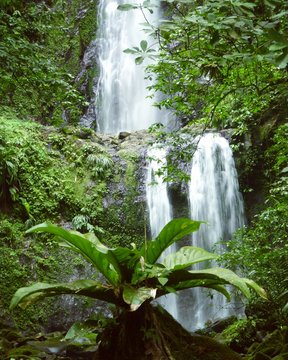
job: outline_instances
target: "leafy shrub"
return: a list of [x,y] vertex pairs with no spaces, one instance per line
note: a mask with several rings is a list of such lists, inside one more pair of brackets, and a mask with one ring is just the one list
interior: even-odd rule
[[226,328],[220,335],[216,336],[217,340],[221,341],[228,345],[234,350],[242,353],[246,352],[248,348],[251,344],[257,340],[257,328],[259,325],[254,318],[248,318],[246,319],[242,319],[238,320],[231,325]]
[[271,302],[263,313],[264,308],[261,306],[253,306],[254,311],[258,312],[262,316],[282,322],[284,321],[282,309],[287,301],[282,294],[286,292],[288,288],[288,229],[287,225],[288,215],[288,147],[287,139],[288,131],[288,125],[284,124],[278,128],[273,139],[273,143],[264,155],[269,164],[266,176],[270,179],[266,181],[266,186],[269,190],[265,209],[255,216],[250,227],[239,231],[235,235],[233,240],[227,243],[229,253],[224,254],[222,257],[223,262],[230,268],[237,268],[244,274],[248,276],[252,275],[267,291]]

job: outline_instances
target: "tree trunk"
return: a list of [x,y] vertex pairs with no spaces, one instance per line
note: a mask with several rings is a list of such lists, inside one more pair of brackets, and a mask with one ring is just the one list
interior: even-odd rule
[[159,306],[155,307],[148,303],[142,305],[136,312],[122,312],[120,316],[116,319],[117,323],[105,329],[101,336],[101,340],[97,354],[96,359],[115,360],[239,360],[240,356],[232,351],[232,350],[208,337],[196,335],[192,335],[184,329],[163,309]]

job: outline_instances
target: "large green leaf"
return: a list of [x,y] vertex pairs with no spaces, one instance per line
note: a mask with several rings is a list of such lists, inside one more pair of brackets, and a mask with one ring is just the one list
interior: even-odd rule
[[204,287],[209,289],[213,289],[221,293],[226,297],[229,302],[231,298],[229,293],[226,288],[222,285],[217,284],[217,280],[206,279],[204,280],[189,280],[181,282],[178,283],[177,286],[173,287],[173,288],[166,286],[157,292],[157,297],[159,297],[163,295],[165,295],[172,292],[172,289],[176,292],[179,290],[190,289],[196,287]]
[[202,222],[198,221],[191,220],[187,218],[179,218],[171,221],[165,226],[157,237],[154,241],[150,241],[141,248],[141,253],[147,263],[154,264],[163,252],[167,248],[174,243],[182,239],[186,235],[198,230]]
[[98,282],[93,280],[79,280],[72,283],[59,283],[55,284],[41,283],[36,283],[30,286],[21,288],[17,290],[12,299],[10,305],[10,309],[15,308],[18,304],[21,308],[25,308],[30,305],[44,298],[64,294],[83,295],[89,297],[105,301],[119,305],[124,305],[121,300],[121,299],[117,297],[111,287],[104,286]]
[[137,264],[140,264],[140,261],[141,255],[137,249],[131,249],[120,247],[116,247],[118,248],[110,249],[117,260],[117,261],[121,270],[122,276],[122,282],[131,282],[132,276],[135,270]]
[[249,287],[255,291],[258,295],[267,300],[268,299],[267,294],[264,289],[257,284],[257,283],[250,279],[244,278],[242,278],[248,286]]
[[118,5],[117,9],[123,11],[127,11],[135,9],[139,8],[138,7],[137,5],[127,4],[120,4],[122,5]]
[[125,285],[123,289],[123,298],[125,302],[129,305],[130,305],[130,310],[132,311],[136,311],[146,300],[151,299],[155,299],[157,289],[155,288],[147,287],[143,287],[137,288],[127,285]]
[[205,261],[210,260],[216,259],[217,255],[209,252],[201,248],[193,246],[185,246],[175,253],[170,254],[164,258],[163,263],[166,268],[170,270],[177,270],[186,268],[194,264]]
[[102,273],[111,284],[116,285],[121,281],[121,271],[117,261],[111,250],[103,245],[96,237],[90,238],[90,239],[79,233],[74,232],[66,230],[53,224],[47,222],[35,226],[28,230],[27,233],[38,232],[43,232],[50,233],[55,235],[66,242],[72,250],[76,251],[80,253],[98,270]]
[[192,286],[189,286],[189,281],[197,280],[202,280],[199,284],[195,285],[197,283],[190,283],[194,287],[197,286],[215,285],[232,285],[242,292],[245,297],[250,298],[250,294],[249,287],[253,289],[259,295],[264,298],[266,297],[264,290],[252,281],[245,278],[240,277],[232,271],[228,269],[220,268],[209,268],[211,269],[197,270],[193,270],[189,271],[185,270],[176,270],[170,273],[167,285],[173,287],[177,290],[187,289]]

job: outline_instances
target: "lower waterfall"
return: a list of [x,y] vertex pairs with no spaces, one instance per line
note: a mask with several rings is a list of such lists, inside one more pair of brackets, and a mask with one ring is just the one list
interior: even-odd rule
[[[212,133],[207,133],[203,137],[193,140],[197,143],[197,149],[194,154],[191,169],[191,175],[188,194],[190,207],[189,212],[192,219],[205,221],[207,224],[202,224],[199,231],[193,234],[191,238],[191,245],[202,247],[209,251],[213,251],[213,247],[217,242],[230,240],[234,231],[243,226],[245,221],[243,201],[239,190],[238,179],[233,157],[232,151],[227,140],[218,134]],[[223,295],[214,291],[209,291],[205,289],[197,288],[196,289],[183,291],[179,298],[178,319],[181,324],[186,328],[192,330],[199,328],[203,328],[207,323],[238,313],[235,302],[228,303]]]
[[[232,151],[227,140],[219,134],[208,133],[201,137],[193,140],[197,145],[197,149],[194,154],[191,167],[191,176],[187,194],[189,202],[190,219],[205,221],[198,232],[194,233],[189,244],[204,248],[209,251],[213,251],[213,247],[217,242],[229,240],[235,230],[243,226],[245,222],[243,201],[239,189],[237,174],[235,167]],[[191,290],[185,290],[176,295],[170,295],[159,301],[188,331],[203,328],[205,324],[234,314],[238,314],[240,310],[235,310],[236,302],[228,303],[222,294],[204,289],[198,288]],[[166,151],[153,147],[147,152],[150,159],[147,174],[146,192],[152,238],[156,237],[164,225],[172,218],[173,206],[169,201],[167,183],[163,182],[163,176],[157,175],[157,171],[166,163]],[[176,248],[167,249],[174,252]],[[210,267],[214,265],[205,264]]]
[[[149,162],[147,170],[146,191],[147,202],[149,213],[149,220],[151,239],[155,239],[161,230],[172,218],[172,210],[168,196],[168,190],[167,183],[163,181],[163,176],[156,173],[166,164],[166,149],[155,147],[151,147],[146,154]],[[169,294],[160,298],[158,301],[176,320],[178,318],[177,309],[177,295],[173,294]],[[164,256],[176,251],[175,245],[173,245],[164,252]]]

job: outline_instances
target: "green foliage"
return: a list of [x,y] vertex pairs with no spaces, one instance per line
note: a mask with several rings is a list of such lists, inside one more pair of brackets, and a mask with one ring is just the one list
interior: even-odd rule
[[[253,1],[207,0],[202,2],[186,1],[165,1],[167,14],[157,27],[147,22],[146,27],[158,40],[160,46],[157,54],[158,62],[148,67],[148,78],[157,80],[149,87],[165,95],[157,106],[172,109],[185,124],[188,120],[194,122],[202,118],[201,122],[209,126],[224,127],[235,127],[238,134],[246,131],[255,114],[268,107],[275,98],[284,98],[287,94],[287,78],[288,46],[286,35],[288,25],[287,18],[288,9],[286,3],[279,0],[271,1]],[[140,62],[139,58],[149,56],[146,49],[140,46],[125,51],[132,53],[136,56],[136,62]],[[151,57],[156,57],[154,52]]]
[[247,356],[244,358],[247,360],[267,360],[265,359],[272,360],[285,360],[288,355],[288,330],[287,326],[282,327],[276,330],[272,333],[266,336],[262,343],[258,344],[257,343],[253,344],[249,350]]
[[[200,270],[185,270],[193,264],[214,258],[214,254],[209,254],[204,250],[192,247],[185,247],[186,261],[183,257],[183,250],[174,254],[175,259],[170,255],[168,260],[164,260],[162,264],[156,262],[163,252],[172,244],[180,240],[184,236],[199,229],[200,222],[182,218],[173,220],[165,226],[155,240],[147,242],[138,250],[135,246],[131,249],[122,247],[109,248],[104,245],[92,234],[82,235],[48,223],[44,223],[33,227],[27,232],[46,232],[55,235],[61,245],[81,255],[91,263],[93,267],[103,275],[108,283],[103,284],[93,280],[79,280],[69,284],[62,283],[58,284],[37,283],[33,285],[19,289],[14,295],[11,301],[11,309],[19,305],[23,308],[45,297],[66,294],[84,295],[90,297],[107,301],[121,307],[136,311],[143,303],[151,301],[155,298],[166,294],[170,292],[199,286],[213,289],[223,293],[229,300],[229,295],[224,285],[228,284],[232,285],[242,292],[246,297],[250,297],[249,287],[253,289],[261,296],[265,298],[265,292],[255,283],[251,280],[241,278],[231,271],[221,268],[215,268]],[[181,258],[180,264],[176,265],[176,261]],[[168,264],[167,268],[164,264]]]
[[226,244],[230,252],[223,255],[224,264],[230,268],[237,268],[244,274],[248,276],[252,274],[256,281],[260,282],[267,291],[270,301],[270,307],[266,309],[272,316],[282,322],[286,320],[282,310],[287,301],[283,295],[288,287],[287,261],[288,257],[288,230],[287,226],[288,212],[288,190],[287,173],[286,171],[288,158],[287,135],[287,124],[283,124],[276,131],[271,145],[264,154],[264,160],[267,164],[266,171],[266,185],[269,191],[266,201],[266,207],[259,213],[254,218],[250,227],[237,232],[234,239]]
[[268,149],[266,155],[270,165],[271,163],[273,167],[269,169],[267,175],[274,179],[273,185],[270,191],[269,203],[274,205],[275,203],[280,205],[280,202],[284,206],[288,206],[288,146],[287,142],[288,130],[288,125],[287,123],[280,126],[277,130],[274,136],[273,141],[273,145]]
[[27,219],[40,218],[45,215],[60,213],[60,206],[66,204],[73,209],[75,203],[74,189],[67,181],[69,177],[69,169],[67,165],[65,166],[61,160],[60,155],[51,157],[47,148],[47,144],[41,133],[40,128],[36,123],[25,123],[15,120],[8,121],[2,117],[0,121],[1,133],[1,155],[0,159],[1,181],[1,193],[3,205],[3,210],[9,211],[13,206],[19,215]]
[[[50,127],[44,127],[36,123],[18,120],[13,113],[6,113],[0,119],[0,185],[1,209],[22,219],[29,226],[46,218],[55,221],[71,221],[74,228],[82,231],[93,230],[97,234],[101,234],[107,244],[127,245],[133,242],[142,242],[144,231],[144,207],[134,200],[139,194],[136,167],[140,161],[140,157],[134,150],[132,154],[126,150],[122,150],[122,159],[121,163],[112,162],[112,158],[105,147],[99,144],[99,138],[95,136],[94,131],[85,131],[81,128],[67,127],[57,130]],[[113,203],[108,207],[103,208],[103,202],[106,196],[110,202],[113,196]],[[7,167],[7,163],[14,171],[10,177]],[[125,220],[126,227],[122,228]],[[122,183],[125,187],[122,191]],[[126,196],[123,198],[123,190]]]
[[229,345],[232,349],[237,350],[240,352],[244,352],[246,348],[250,346],[251,344],[257,340],[257,328],[261,328],[257,322],[254,318],[250,318],[242,319],[238,320],[231,325],[226,328],[222,333],[216,336],[219,341]]
[[[1,65],[0,80],[2,85],[0,92],[0,104],[10,106],[16,109],[17,113],[23,117],[35,119],[44,123],[58,125],[63,122],[63,113],[70,123],[78,123],[80,116],[84,110],[85,100],[75,83],[84,49],[75,57],[77,64],[68,63],[80,46],[87,47],[94,34],[95,29],[90,21],[90,31],[86,31],[89,25],[84,23],[88,15],[84,17],[83,21],[78,25],[77,13],[81,8],[78,0],[74,0],[66,4],[60,0],[44,1],[28,1],[24,2],[16,1],[3,4],[0,11],[0,38],[1,42],[0,55]],[[73,38],[78,40],[79,44],[73,44],[71,39],[76,25],[83,28],[78,36]],[[87,14],[95,16],[95,7],[87,0],[81,5],[89,8]],[[66,10],[68,16],[62,16]],[[75,11],[70,14],[71,8]]]
[[[109,156],[103,148],[87,140],[85,144],[81,141],[77,142],[77,137],[73,135],[64,135],[51,129],[44,128],[36,123],[19,121],[15,118],[9,119],[4,115],[0,120],[0,187],[1,209],[7,212],[14,211],[17,215],[30,222],[37,221],[44,218],[56,219],[61,215],[69,219],[79,215],[86,217],[88,222],[92,227],[97,225],[96,219],[103,209],[102,198],[106,188],[105,182],[111,174],[111,161]],[[89,156],[96,161],[91,163]]]

